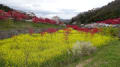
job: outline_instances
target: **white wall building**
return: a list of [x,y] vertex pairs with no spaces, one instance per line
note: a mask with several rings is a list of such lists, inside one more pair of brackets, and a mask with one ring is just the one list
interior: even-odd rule
[[54,16],[54,17],[51,18],[56,21],[56,24],[59,24],[60,22],[59,18],[60,19],[58,16]]

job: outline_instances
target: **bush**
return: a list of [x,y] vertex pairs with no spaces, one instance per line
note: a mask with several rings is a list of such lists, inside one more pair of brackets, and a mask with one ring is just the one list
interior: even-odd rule
[[77,43],[73,46],[72,53],[74,56],[85,56],[90,55],[94,52],[96,51],[96,47],[93,47],[92,44],[93,43],[87,42],[82,41],[84,42],[78,42],[80,41],[76,42]]
[[119,32],[119,29],[117,28],[109,27],[105,27],[101,29],[103,30],[100,32],[102,35],[107,35],[114,36],[118,36]]

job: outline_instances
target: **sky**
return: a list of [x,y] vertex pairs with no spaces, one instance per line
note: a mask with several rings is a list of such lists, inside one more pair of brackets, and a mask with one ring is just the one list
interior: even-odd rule
[[63,19],[69,19],[75,16],[81,12],[87,11],[94,8],[98,8],[108,4],[110,2],[115,0],[0,0],[0,4],[4,4],[12,8],[23,11],[28,12],[33,12],[39,17],[45,17],[50,18],[54,16],[58,16]]

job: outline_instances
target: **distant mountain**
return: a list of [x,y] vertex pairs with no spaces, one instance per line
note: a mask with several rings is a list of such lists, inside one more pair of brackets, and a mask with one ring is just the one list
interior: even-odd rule
[[69,24],[70,23],[70,19],[60,19],[60,21],[66,23],[64,24]]
[[82,24],[80,23],[85,24],[90,23],[98,21],[100,21],[112,18],[116,18],[120,17],[120,0],[116,0],[114,1],[113,1],[105,6],[104,6],[100,8],[93,9],[86,12],[81,13],[76,16],[72,18],[70,23],[77,22],[77,24]]

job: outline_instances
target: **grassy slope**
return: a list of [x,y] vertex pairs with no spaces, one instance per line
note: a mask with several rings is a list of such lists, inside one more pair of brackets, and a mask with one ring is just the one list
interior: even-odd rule
[[36,24],[31,22],[19,21],[13,22],[13,20],[0,20],[0,30],[4,30],[15,29],[20,29],[33,28],[64,28],[58,25],[48,24],[44,24],[40,23]]
[[96,54],[95,53],[95,57],[94,55],[93,58],[91,62],[85,65],[85,67],[119,67],[120,65],[120,41],[115,41],[117,42],[111,43],[112,44],[103,48]]
[[83,67],[119,67],[120,65],[120,41],[114,41],[108,45],[103,47],[98,50],[97,51],[97,52],[90,56],[82,57],[84,58],[80,59],[75,62],[65,66],[63,67],[76,67],[76,64],[78,67],[78,64],[82,64],[83,62],[89,60],[90,59],[92,60],[88,63],[84,63]]

